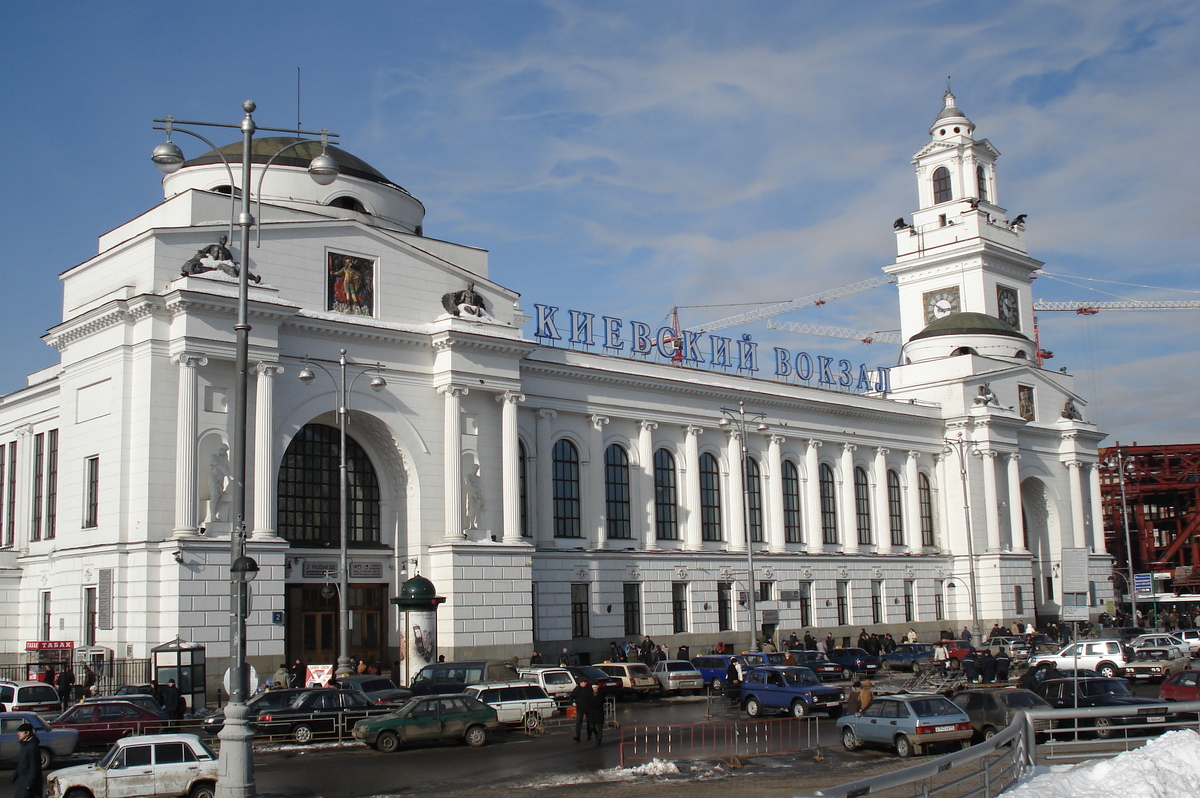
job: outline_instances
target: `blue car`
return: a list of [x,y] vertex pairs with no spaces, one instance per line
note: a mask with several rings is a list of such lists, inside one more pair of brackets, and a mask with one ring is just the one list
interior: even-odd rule
[[914,671],[918,667],[933,663],[934,648],[932,644],[924,643],[906,644],[897,645],[893,652],[882,654],[881,657],[884,667],[894,670]]
[[837,724],[843,745],[847,751],[853,751],[863,745],[893,747],[901,758],[921,754],[934,745],[942,745],[969,748],[974,731],[970,719],[960,707],[941,695],[906,694],[875,697],[865,710],[839,718]]
[[728,654],[709,654],[694,656],[691,661],[693,666],[700,671],[706,686],[716,691],[721,690],[725,685],[730,661],[735,659],[744,660],[740,655]]
[[840,714],[844,695],[841,689],[823,684],[811,670],[796,666],[766,666],[755,668],[747,673],[741,685],[741,702],[744,709],[751,717],[759,717],[769,710],[786,712],[797,718],[822,710],[834,718]]
[[873,675],[882,668],[882,661],[880,657],[871,655],[865,650],[861,648],[847,648],[837,647],[827,653],[829,660],[841,666],[846,670],[858,674]]

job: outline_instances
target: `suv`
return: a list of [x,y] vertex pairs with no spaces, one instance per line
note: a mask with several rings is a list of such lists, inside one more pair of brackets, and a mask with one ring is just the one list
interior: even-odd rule
[[557,703],[539,686],[523,680],[519,681],[468,686],[464,694],[476,698],[496,710],[498,720],[502,723],[511,724],[521,724],[528,730],[534,729],[541,725],[542,720],[550,718],[557,710]]
[[538,685],[552,698],[561,704],[570,703],[570,695],[577,683],[571,672],[564,668],[549,667],[526,667],[518,668],[519,678]]
[[824,685],[810,669],[794,666],[765,666],[755,668],[747,673],[740,686],[742,706],[751,717],[760,717],[767,709],[787,712],[798,719],[815,711],[823,711],[835,718],[839,716],[844,695],[840,688]]
[[356,674],[344,676],[338,679],[338,686],[344,689],[355,689],[365,694],[375,704],[392,704],[399,705],[404,703],[412,696],[412,692],[405,688],[398,688],[388,677],[368,674]]
[[1082,641],[1068,645],[1055,654],[1037,655],[1029,658],[1029,667],[1034,668],[1045,663],[1050,663],[1060,670],[1069,669],[1089,669],[1097,671],[1101,676],[1108,678],[1120,676],[1127,662],[1124,648],[1120,641],[1108,639]]
[[498,681],[513,681],[519,678],[516,668],[507,660],[467,661],[431,663],[421,668],[413,678],[409,687],[413,696],[463,693],[468,685]]
[[605,662],[593,666],[610,676],[617,678],[621,684],[620,690],[622,695],[640,698],[662,692],[662,688],[657,678],[652,675],[649,668],[645,665],[640,663],[619,663]]
[[213,798],[218,774],[217,756],[194,734],[163,734],[129,737],[117,741],[104,757],[93,765],[82,765],[56,770],[47,777],[45,795],[49,798],[64,798],[69,794],[82,797],[125,798],[148,795],[165,796],[188,796],[192,798]]
[[15,712],[32,712],[45,716],[57,716],[62,710],[61,699],[53,686],[39,681],[18,681],[2,680],[0,684],[0,711]]

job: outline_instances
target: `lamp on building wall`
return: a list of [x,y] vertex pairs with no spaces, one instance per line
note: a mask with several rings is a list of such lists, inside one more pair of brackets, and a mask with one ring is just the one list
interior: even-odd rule
[[1126,475],[1134,467],[1132,462],[1128,461],[1119,445],[1100,462],[1102,467],[1116,474],[1119,482],[1124,535],[1126,547],[1127,571],[1127,589],[1130,600],[1130,624],[1136,625],[1137,613],[1136,594],[1134,572],[1134,554],[1131,543],[1131,536],[1127,503],[1126,482]]
[[[252,115],[256,108],[254,101],[247,100],[241,105],[245,115],[239,125],[177,120],[170,116],[155,120],[155,129],[165,131],[167,140],[154,148],[151,158],[158,170],[169,175],[180,169],[185,161],[183,151],[170,139],[173,133],[183,133],[203,141],[220,157],[229,173],[231,201],[231,232],[238,198],[231,164],[221,149],[203,136],[186,127],[238,129],[242,132],[240,212],[236,216],[240,237],[235,353],[236,371],[231,455],[233,460],[232,509],[235,519],[231,537],[231,601],[233,605],[231,631],[232,665],[229,703],[225,709],[226,721],[220,733],[220,776],[216,789],[217,798],[252,798],[255,792],[252,745],[253,733],[246,721],[246,700],[248,692],[246,660],[246,623],[248,615],[248,584],[258,573],[258,565],[245,555],[246,475],[248,420],[248,362],[250,325],[248,321],[249,237],[255,219],[250,212],[252,141],[256,130],[302,135],[322,135],[322,143],[337,135],[319,132],[257,127]],[[326,160],[310,165],[310,173],[318,182],[329,177],[336,164],[322,149]],[[280,151],[299,145],[303,140],[285,146]]]
[[740,462],[742,490],[743,518],[748,572],[746,589],[750,636],[749,651],[754,652],[758,650],[758,629],[755,596],[755,577],[750,516],[750,494],[746,467],[748,454],[747,445],[747,424],[756,422],[756,431],[766,431],[765,414],[757,413],[747,416],[744,401],[739,401],[737,410],[721,407],[722,418],[717,425],[723,428],[734,428],[739,436],[740,448]]
[[334,675],[339,678],[353,673],[349,648],[349,635],[352,619],[349,601],[348,548],[349,527],[348,470],[346,447],[346,430],[349,423],[350,405],[350,394],[357,380],[367,374],[372,374],[369,384],[373,391],[378,392],[388,385],[381,374],[381,364],[365,367],[348,379],[347,351],[341,348],[337,376],[323,365],[306,357],[304,367],[297,377],[304,385],[311,385],[317,377],[312,367],[318,368],[330,378],[336,389],[336,411],[339,433],[339,553],[338,592],[340,623],[338,660]]
[[963,505],[968,551],[969,600],[972,618],[972,634],[977,638],[982,639],[978,612],[977,597],[976,561],[974,551],[974,540],[967,475],[967,462],[968,446],[974,446],[973,442],[967,441],[961,429],[955,437],[944,439],[943,453],[957,453],[963,496]]

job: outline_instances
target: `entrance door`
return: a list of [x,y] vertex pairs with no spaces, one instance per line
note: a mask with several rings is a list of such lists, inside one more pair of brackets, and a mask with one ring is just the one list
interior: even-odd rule
[[[325,590],[326,585],[294,584],[287,587],[286,615],[288,619],[286,648],[289,663],[298,657],[307,664],[336,664],[338,657],[340,610],[337,591]],[[385,660],[387,637],[385,626],[387,593],[385,585],[351,585],[349,607],[352,618],[349,633],[349,655],[355,664],[360,659],[368,665],[379,662],[382,671],[386,672],[388,664]]]
[[302,643],[299,656],[305,663],[318,664],[332,664],[336,662],[336,624],[337,620],[336,613],[327,611],[302,611]]

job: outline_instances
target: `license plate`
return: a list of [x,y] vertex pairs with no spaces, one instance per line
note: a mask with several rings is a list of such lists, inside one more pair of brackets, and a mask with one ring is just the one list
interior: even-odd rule
[[1146,718],[1146,723],[1166,723],[1166,716],[1150,716]]
[[942,726],[936,726],[934,730],[936,732],[950,732],[955,730],[955,725],[944,725]]

